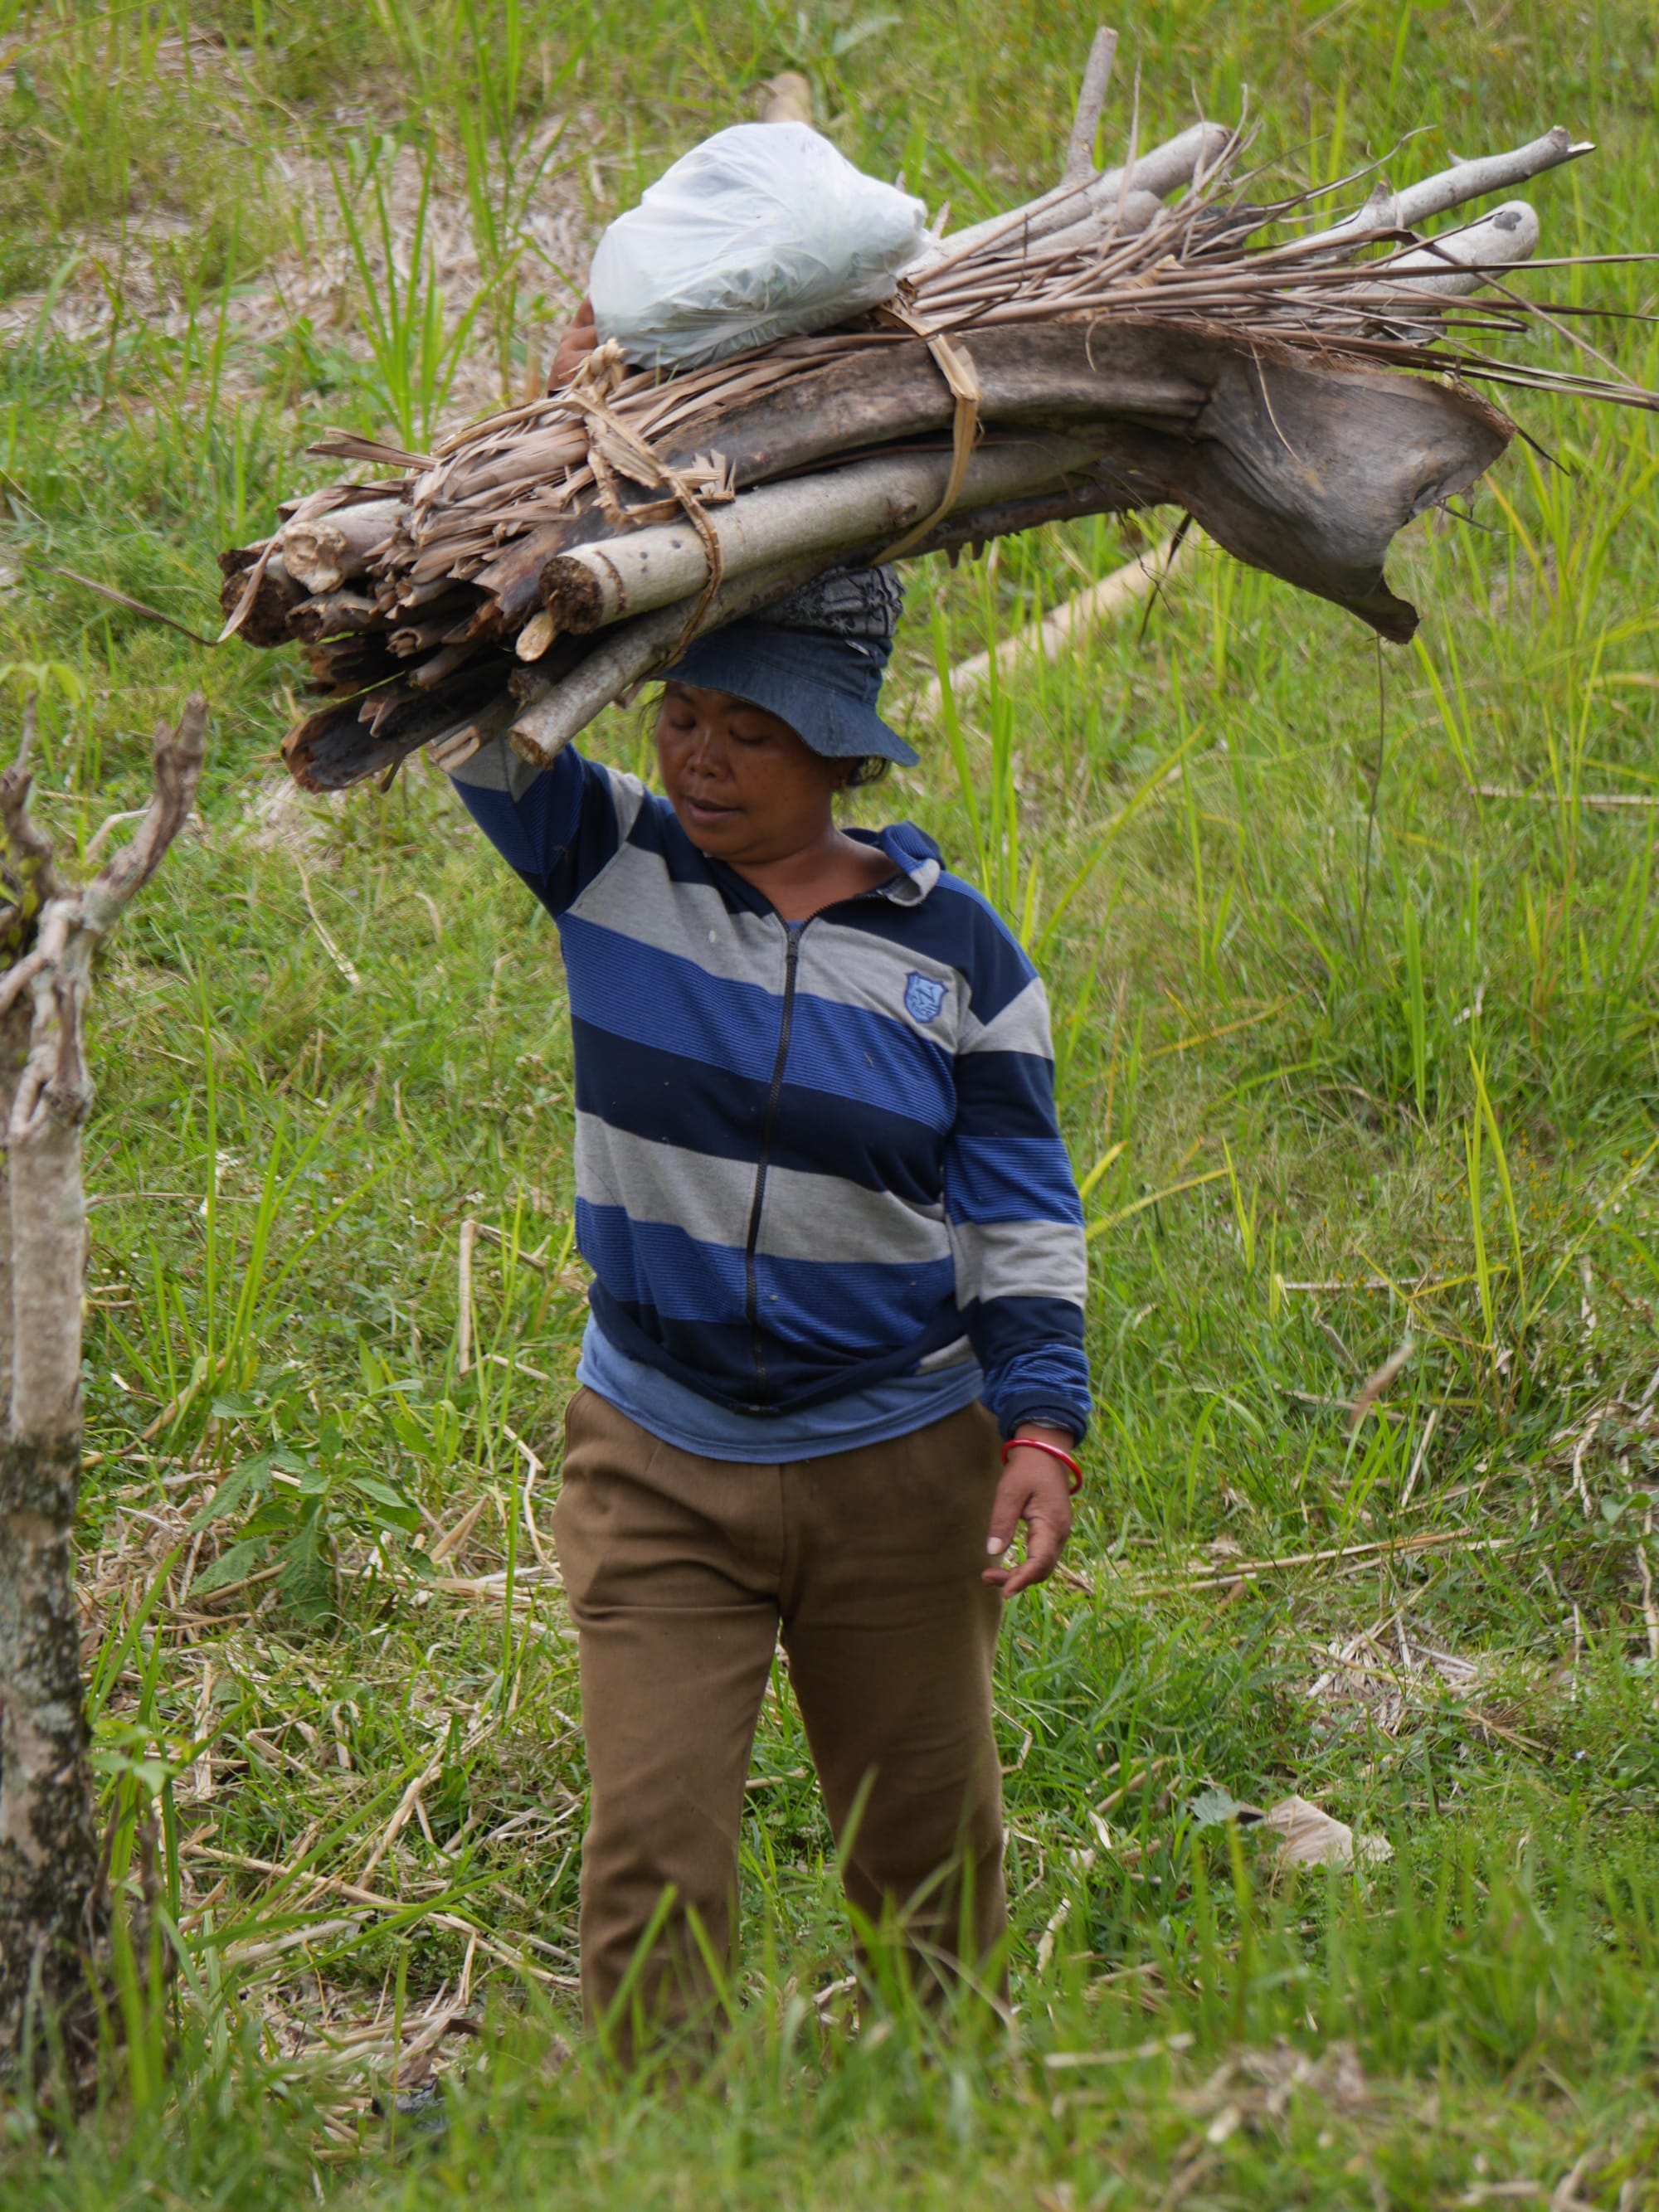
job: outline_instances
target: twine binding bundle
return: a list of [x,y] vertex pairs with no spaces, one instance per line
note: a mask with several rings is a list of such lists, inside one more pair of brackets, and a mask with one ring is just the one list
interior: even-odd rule
[[[1574,326],[1583,310],[1528,299],[1509,280],[1537,246],[1538,218],[1522,201],[1430,238],[1420,226],[1593,150],[1559,128],[1510,153],[1458,163],[1395,195],[1379,182],[1357,211],[1319,228],[1315,208],[1340,187],[1262,204],[1236,175],[1247,136],[1206,121],[1099,174],[1091,156],[1114,40],[1097,38],[1060,185],[1019,210],[933,244],[887,303],[845,328],[777,342],[678,375],[629,368],[614,346],[600,347],[565,387],[459,431],[427,455],[337,434],[314,451],[402,471],[398,483],[343,483],[292,503],[270,540],[222,556],[228,632],[262,647],[300,641],[320,705],[288,733],[283,757],[301,783],[323,790],[383,775],[421,745],[450,766],[502,731],[526,759],[544,765],[603,708],[666,665],[693,635],[769,605],[833,566],[917,557],[1074,515],[1179,506],[1232,555],[1351,610],[1389,639],[1409,637],[1417,615],[1383,578],[1391,538],[1413,515],[1468,490],[1503,452],[1515,428],[1472,384],[1553,391],[1652,409],[1659,397],[1616,376]],[[1542,327],[1565,337],[1590,367],[1555,368],[1490,350]]]

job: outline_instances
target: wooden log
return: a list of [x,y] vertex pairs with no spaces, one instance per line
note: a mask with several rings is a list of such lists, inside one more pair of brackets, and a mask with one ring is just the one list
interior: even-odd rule
[[304,643],[315,643],[346,635],[378,630],[385,628],[385,618],[375,599],[358,592],[343,592],[306,599],[293,609],[289,617],[289,635]]
[[[1392,532],[1423,506],[1460,489],[1500,453],[1510,433],[1501,416],[1467,393],[1389,372],[1314,365],[1288,351],[1216,338],[1200,341],[1188,330],[1180,334],[1207,396],[1193,426],[1115,423],[1110,449],[1038,493],[961,508],[916,551],[945,549],[1069,515],[1173,505],[1188,509],[1228,551],[1356,611],[1389,637],[1409,636],[1415,612],[1387,589],[1381,567]],[[424,701],[404,686],[329,708],[292,732],[283,750],[299,780],[312,788],[338,788],[380,771],[419,745],[465,729],[511,684],[532,695],[518,706],[514,743],[526,758],[544,766],[608,703],[659,669],[681,637],[692,599],[617,623],[597,641],[562,635],[543,661],[525,668],[499,653],[478,657]],[[737,618],[849,556],[815,550],[816,557],[728,580],[701,627]],[[366,704],[376,720],[371,731],[358,718]]]
[[411,582],[406,575],[392,575],[384,580],[376,596],[386,613],[413,614],[448,599],[457,589],[457,578],[447,569],[436,576],[419,583]]
[[468,644],[452,644],[445,647],[409,672],[407,682],[417,690],[432,690],[444,682],[472,657],[477,648]]
[[[1068,468],[1098,480],[1090,504],[1134,508],[1171,502],[1193,513],[1218,542],[1245,561],[1346,607],[1392,637],[1410,635],[1415,612],[1386,587],[1382,568],[1391,538],[1416,513],[1466,487],[1498,457],[1511,433],[1501,415],[1465,392],[1407,374],[1313,361],[1291,348],[1176,325],[1146,325],[1136,335],[1182,372],[1188,401],[1181,415],[1091,417],[1086,328],[1061,325],[1027,334],[1046,373],[1028,380],[1028,420],[1063,424],[1073,443],[1095,447],[1042,479],[1024,475],[1024,461],[994,491],[996,446],[981,449],[961,508],[1057,494]],[[668,526],[559,556],[548,577],[561,623],[605,622],[700,587],[706,574],[701,543],[689,528]],[[739,555],[735,542],[758,501],[830,522],[837,483],[869,470],[918,470],[912,492],[921,483],[921,457],[867,464],[746,495],[710,518],[718,533],[732,533],[732,562],[806,550],[813,540],[781,521]],[[1062,405],[1064,344],[1074,348],[1069,402]],[[945,456],[927,457],[928,483],[940,481]],[[974,341],[975,364],[992,351],[992,341]],[[1104,386],[1109,405],[1119,396],[1109,378]]]
[[402,501],[394,496],[364,501],[335,508],[326,514],[309,520],[296,518],[282,531],[281,553],[288,571],[313,595],[325,595],[338,591],[343,584],[368,572],[371,556],[388,538],[399,515]]
[[1287,348],[1193,337],[1194,351],[1215,374],[1211,396],[1190,440],[1125,428],[1098,476],[1116,475],[1134,507],[1168,503],[1185,508],[1223,548],[1247,563],[1347,609],[1394,642],[1408,641],[1417,624],[1416,610],[1388,586],[1383,567],[1393,538],[1414,516],[1468,489],[1502,454],[1514,430],[1504,416],[1467,391],[1395,372],[1318,363]]
[[[892,542],[938,505],[951,472],[951,454],[942,452],[854,464],[825,474],[763,487],[709,513],[706,521],[720,550],[723,574],[732,580],[820,552],[833,558],[854,547]],[[684,599],[707,586],[710,560],[702,537],[687,524],[660,526],[562,553],[546,564],[541,578],[545,608],[561,630],[583,633]],[[957,505],[976,506],[1035,492],[1095,458],[1089,446],[1050,436],[983,447],[970,460]]]
[[[656,441],[665,464],[686,468],[714,446],[731,465],[735,483],[746,487],[855,450],[949,429],[955,398],[923,343],[906,339],[881,349],[881,375],[872,379],[866,355],[842,356],[726,414],[719,408],[700,410],[685,428]],[[1000,331],[957,342],[969,355],[982,389],[981,420],[987,426],[1044,428],[1062,421],[1079,378],[1086,379],[1101,411],[1190,422],[1203,401],[1203,390],[1171,364],[1170,345],[1133,324],[1089,326],[1079,321]],[[483,596],[466,634],[476,641],[498,640],[514,635],[544,603],[542,576],[546,562],[575,545],[610,538],[614,528],[596,504],[534,529],[514,542],[471,580]],[[628,505],[654,506],[660,495],[637,489]],[[457,495],[471,489],[470,480],[457,468],[451,481]],[[409,605],[412,593],[392,586],[399,607]]]
[[426,750],[432,764],[448,775],[466,763],[485,743],[502,733],[522,711],[522,703],[508,689],[492,699],[467,721],[428,742]]
[[1355,614],[1393,642],[1407,641],[1417,626],[1416,609],[1389,589],[1383,568],[1393,538],[1417,514],[1465,490],[1500,457],[1514,431],[1505,416],[1467,391],[1387,370],[1318,364],[1287,349],[1188,335],[1195,372],[1212,378],[1211,398],[1190,436],[1126,423],[1115,428],[1109,450],[1070,483],[1000,510],[961,513],[917,551],[951,548],[1066,516],[1172,507],[1187,512],[1233,556]]
[[1044,255],[1081,252],[1103,243],[1109,229],[1115,239],[1137,236],[1170,216],[1163,200],[1151,192],[1132,189],[1112,206],[1109,221],[1094,212],[1078,222],[1048,234],[1041,243]]
[[1384,284],[1401,278],[1402,300],[1407,301],[1428,294],[1456,297],[1479,290],[1492,269],[1522,264],[1534,253],[1540,236],[1537,213],[1525,202],[1513,200],[1482,219],[1450,233],[1437,235],[1425,246],[1397,256],[1378,267],[1379,282]]
[[1413,515],[1468,487],[1502,453],[1512,431],[1503,416],[1466,392],[1388,371],[1315,364],[1288,349],[1198,336],[1188,330],[1180,333],[1194,374],[1207,382],[1209,397],[1190,430],[1115,422],[1109,448],[1076,468],[1073,477],[987,507],[970,501],[918,551],[966,542],[1060,514],[1135,510],[1170,504],[1191,513],[1213,539],[1240,559],[1349,610],[1395,641],[1408,638],[1416,626],[1416,611],[1388,587],[1383,567],[1392,538]]
[[[646,613],[609,631],[562,682],[521,714],[507,734],[515,753],[532,765],[545,768],[600,711],[667,665],[683,637],[689,609],[682,605]],[[834,555],[776,564],[725,584],[716,594],[698,625],[698,634],[755,612],[841,562]],[[517,682],[537,681],[538,671],[520,671]]]
[[1221,161],[1234,137],[1225,125],[1200,120],[1127,166],[1110,169],[1082,182],[1068,182],[1021,207],[951,234],[930,248],[903,274],[923,289],[969,257],[996,246],[1006,252],[1018,252],[1052,233],[1084,222],[1109,219],[1112,209],[1126,191],[1148,192],[1161,200]]
[[1060,179],[1064,186],[1085,182],[1095,175],[1095,144],[1117,46],[1117,32],[1103,26],[1097,28],[1088,58]]
[[[307,595],[305,587],[289,574],[280,553],[273,553],[267,558],[252,600],[236,632],[248,646],[270,650],[292,641],[291,616]],[[221,607],[228,621],[241,604],[247,581],[247,567],[228,574],[221,592]]]
[[1557,126],[1541,137],[1504,153],[1459,162],[1395,195],[1382,187],[1357,213],[1302,241],[1302,251],[1322,246],[1356,246],[1377,230],[1409,229],[1478,198],[1510,188],[1553,167],[1595,150],[1591,142],[1574,142],[1564,126]]
[[[546,561],[572,540],[578,526],[574,520],[568,524],[540,526],[509,546],[472,580],[484,597],[469,624],[467,635],[479,641],[496,640],[514,634],[541,605],[541,574]],[[589,526],[595,532],[605,526],[598,516]]]
[[398,672],[399,664],[389,651],[386,639],[381,633],[349,635],[302,648],[309,676],[305,690],[313,696],[354,696]]
[[315,792],[338,789],[381,772],[424,744],[466,724],[494,699],[507,696],[507,678],[514,664],[496,654],[481,655],[428,694],[410,693],[399,689],[371,732],[360,720],[360,699],[332,703],[294,726],[283,742],[283,758],[301,787]]
[[1026,499],[994,503],[984,507],[960,510],[922,542],[908,559],[942,550],[953,557],[965,548],[977,548],[996,538],[1063,520],[1077,520],[1091,514],[1130,513],[1154,501],[1139,495],[1113,464],[1103,459],[1090,471],[1073,476],[1051,490]]
[[392,630],[389,641],[392,651],[401,657],[410,657],[446,643],[461,642],[478,603],[475,596],[455,595],[423,611],[421,621]]
[[[951,429],[955,398],[924,343],[907,340],[883,350],[876,362],[856,354],[803,375],[726,417],[708,412],[660,441],[666,460],[678,468],[713,446],[730,465],[735,483],[743,489],[856,451]],[[1191,425],[1203,403],[1206,387],[1190,374],[1168,330],[1152,323],[1079,319],[955,335],[951,343],[970,362],[981,389],[979,419],[985,430],[1068,430],[1081,404],[1095,415],[1160,419],[1172,427]]]

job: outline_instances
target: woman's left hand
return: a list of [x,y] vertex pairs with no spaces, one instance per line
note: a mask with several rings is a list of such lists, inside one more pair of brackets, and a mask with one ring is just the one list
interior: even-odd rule
[[550,395],[563,388],[599,343],[594,313],[590,298],[583,297],[570,324],[563,332],[548,377],[547,390]]
[[[998,1563],[985,1569],[983,1582],[1000,1589],[1005,1599],[1049,1577],[1057,1565],[1073,1525],[1070,1487],[1065,1466],[1046,1451],[1015,1449],[1009,1453],[995,1496],[988,1538],[987,1551]],[[1025,1560],[1014,1567],[1002,1564],[1022,1522],[1027,1529]],[[1059,1431],[1033,1431],[1070,1451],[1073,1439]]]

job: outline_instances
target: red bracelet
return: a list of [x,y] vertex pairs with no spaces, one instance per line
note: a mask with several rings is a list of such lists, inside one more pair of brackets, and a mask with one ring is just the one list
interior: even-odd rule
[[1029,1437],[1017,1436],[1009,1439],[1001,1448],[1002,1463],[1006,1466],[1010,1455],[1014,1449],[1023,1448],[1033,1449],[1048,1455],[1061,1462],[1068,1470],[1070,1495],[1076,1496],[1083,1486],[1083,1474],[1078,1462],[1064,1449],[1048,1441]]

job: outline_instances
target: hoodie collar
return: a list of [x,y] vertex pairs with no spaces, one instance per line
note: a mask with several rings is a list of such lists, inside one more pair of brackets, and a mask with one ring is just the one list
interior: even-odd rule
[[847,833],[858,842],[879,848],[900,872],[897,879],[878,887],[878,894],[902,906],[921,905],[936,886],[944,871],[939,846],[914,823],[904,821],[876,832],[854,829]]
[[[878,831],[852,828],[847,834],[860,843],[880,849],[899,873],[870,894],[903,907],[920,906],[939,884],[944,872],[940,851],[933,841],[915,824],[905,821]],[[719,889],[729,909],[768,915],[775,912],[769,899],[725,862],[702,854],[690,842],[664,801],[671,826],[667,834]]]

